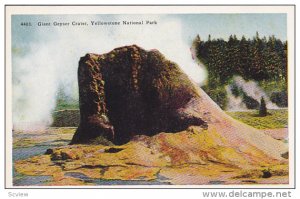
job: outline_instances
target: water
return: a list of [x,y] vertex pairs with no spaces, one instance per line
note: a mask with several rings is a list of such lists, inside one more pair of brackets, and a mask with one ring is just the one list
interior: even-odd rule
[[52,179],[52,177],[48,176],[22,176],[20,175],[18,179],[18,177],[14,177],[13,184],[15,186],[27,186],[40,185],[44,185],[46,183],[51,181]]
[[219,185],[220,184],[225,184],[225,181],[222,181],[217,180],[213,181],[209,181],[209,184]]
[[[12,156],[13,162],[20,160],[29,158],[33,156],[40,155],[44,154],[47,149],[54,146],[52,142],[43,142],[34,146],[24,147],[13,148]],[[33,176],[23,175],[19,173],[13,168],[13,185],[16,186],[29,186],[46,185],[46,183],[51,181],[53,177],[49,176]],[[29,139],[39,135],[27,134],[16,134],[15,133],[14,138],[22,138]]]
[[33,156],[44,154],[46,151],[50,146],[41,145],[39,146],[26,147],[18,148],[14,148],[13,151],[13,161],[25,159],[29,158]]
[[[49,182],[53,178],[50,176],[30,176],[19,174],[13,167],[13,185],[15,186],[19,186],[38,185],[45,185],[45,183]],[[39,146],[28,147],[20,148],[14,148],[13,151],[13,161],[25,159],[29,158],[33,156],[44,154],[47,148],[48,150],[49,146],[41,145]]]
[[[83,174],[78,172],[69,172],[64,175],[67,176],[72,177],[83,180],[86,183],[92,183],[96,185],[170,185],[170,183],[161,181],[167,180],[158,175],[158,180],[152,180],[148,181],[144,180],[106,180],[102,179],[90,178]],[[15,161],[29,158],[33,156],[40,155],[44,154],[48,148],[58,147],[63,146],[68,144],[70,140],[54,140],[52,141],[39,143],[34,146],[15,148],[13,148],[13,161]],[[21,174],[16,172],[13,167],[13,186],[47,186],[47,183],[52,181],[52,176],[30,176]],[[18,134],[14,137],[23,138],[31,138],[35,136],[39,136],[40,135],[24,134]],[[60,142],[60,145],[55,143]]]

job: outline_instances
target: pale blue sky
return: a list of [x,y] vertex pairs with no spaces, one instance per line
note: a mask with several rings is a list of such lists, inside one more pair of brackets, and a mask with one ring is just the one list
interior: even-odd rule
[[[203,40],[207,40],[209,34],[211,34],[212,38],[222,38],[226,40],[232,34],[236,34],[240,39],[243,34],[248,38],[252,38],[257,31],[261,36],[265,36],[267,37],[273,35],[282,40],[287,40],[287,21],[286,14],[281,14],[275,13],[277,14],[188,14],[168,15],[164,15],[163,19],[176,18],[182,22],[183,32],[183,40],[191,41],[198,33]],[[43,20],[47,21],[49,19],[63,19],[65,15],[58,15],[54,16],[46,15],[21,15],[13,17],[12,22],[13,44],[19,44],[25,41],[45,39],[36,37],[34,33],[36,27],[20,27],[19,24],[24,21],[31,21],[35,22]],[[111,20],[120,15],[93,15],[94,19],[105,20]],[[45,28],[45,34],[51,34],[51,29]],[[86,15],[74,15],[75,18],[80,18]]]
[[192,15],[179,16],[185,24],[187,31],[183,32],[187,35],[199,34],[202,39],[206,40],[211,33],[212,38],[219,38],[228,39],[229,35],[236,34],[240,39],[243,34],[248,38],[255,36],[257,30],[261,36],[269,36],[274,35],[278,38],[282,40],[286,40],[287,36],[287,21],[286,14],[196,14]]

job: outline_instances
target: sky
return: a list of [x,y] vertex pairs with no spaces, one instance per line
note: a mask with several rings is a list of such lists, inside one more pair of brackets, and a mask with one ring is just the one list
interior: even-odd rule
[[[182,22],[183,30],[183,37],[190,40],[194,38],[194,36],[198,34],[205,40],[207,39],[209,34],[214,38],[220,38],[227,39],[232,34],[236,34],[239,38],[244,35],[248,38],[254,37],[257,31],[262,36],[269,36],[273,35],[282,40],[287,40],[287,21],[286,14],[181,14],[179,15],[162,15],[167,19],[176,18]],[[46,20],[50,18],[55,19],[62,19],[65,17],[60,15],[50,17],[47,15],[43,16],[39,15],[21,15],[13,17],[13,29],[14,38],[13,43],[20,43],[20,40],[29,40],[33,39],[31,33],[39,27],[34,27],[30,29],[19,29],[18,27],[19,23],[25,20],[38,22],[42,19]],[[94,19],[108,20],[115,19],[117,15],[93,15]],[[138,15],[131,15],[134,16],[138,19]],[[34,38],[38,40],[42,38]],[[84,19],[84,16],[80,17]]]
[[222,38],[226,40],[232,34],[236,34],[238,38],[241,38],[243,34],[247,38],[252,38],[258,32],[262,37],[264,36],[268,37],[269,36],[274,35],[278,38],[285,41],[287,38],[287,21],[286,14],[203,14],[199,15],[196,14],[192,15],[180,16],[181,20],[182,20],[186,27],[185,36],[189,37],[198,33],[203,40],[207,40],[209,33],[212,38]]
[[[12,16],[12,40],[13,116],[14,128],[18,124],[29,123],[50,124],[52,119],[51,114],[55,107],[57,90],[62,89],[66,95],[77,100],[78,96],[77,71],[79,58],[88,53],[106,53],[120,46],[136,44],[146,50],[157,49],[169,59],[177,63],[181,68],[192,80],[200,85],[205,82],[207,75],[205,66],[193,60],[190,48],[193,40],[198,33],[202,40],[207,40],[209,34],[214,38],[222,38],[226,40],[232,34],[236,34],[239,39],[244,35],[248,38],[253,38],[258,31],[261,37],[274,35],[281,40],[286,40],[286,14],[182,14],[180,15],[18,15]],[[92,21],[147,21],[156,21],[158,25],[104,26],[74,26],[56,27],[37,26],[37,22],[68,22],[77,21],[88,22]],[[31,22],[32,26],[21,26],[21,22]]]

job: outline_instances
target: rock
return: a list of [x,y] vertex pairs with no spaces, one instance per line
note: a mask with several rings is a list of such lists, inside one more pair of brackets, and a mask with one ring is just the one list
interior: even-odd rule
[[118,48],[106,54],[101,55],[93,54],[88,54],[80,59],[78,71],[80,110],[80,124],[72,140],[71,144],[82,143],[90,143],[99,136],[101,136],[116,144],[123,144],[127,142],[135,135],[154,135],[158,133],[166,131],[171,132],[177,132],[183,130],[192,125],[207,127],[206,122],[198,115],[190,114],[185,111],[187,103],[197,96],[196,91],[192,83],[176,64],[164,58],[162,54],[156,50],[146,51],[138,46],[132,45]]
[[45,155],[49,155],[53,154],[53,149],[47,149],[45,153]]
[[263,172],[262,178],[270,178],[272,176],[271,172],[267,170],[263,170],[262,172]]
[[123,150],[122,148],[110,148],[108,149],[107,149],[103,152],[110,153],[117,153]]
[[286,153],[281,154],[281,158],[282,157],[286,159],[289,159],[289,152],[284,152]]
[[76,160],[82,157],[83,155],[83,153],[79,151],[78,151],[75,149],[68,149],[61,151],[63,150],[59,150],[53,151],[51,148],[52,152],[50,155],[51,155],[51,159],[52,161],[69,160]]

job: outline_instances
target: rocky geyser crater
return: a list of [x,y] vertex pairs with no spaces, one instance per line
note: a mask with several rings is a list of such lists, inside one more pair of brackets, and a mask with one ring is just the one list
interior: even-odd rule
[[185,108],[189,102],[193,100],[196,96],[196,91],[186,74],[185,75],[175,63],[165,59],[163,55],[157,50],[147,51],[137,46],[133,45],[115,49],[109,53],[101,55],[95,54],[88,54],[80,59],[78,73],[79,90],[80,112],[80,125],[72,141],[72,144],[81,143],[88,143],[101,136],[116,144],[123,144],[127,142],[135,135],[154,135],[160,132],[176,132],[181,131],[192,125],[207,127],[207,123],[203,118],[193,114],[189,114]]

